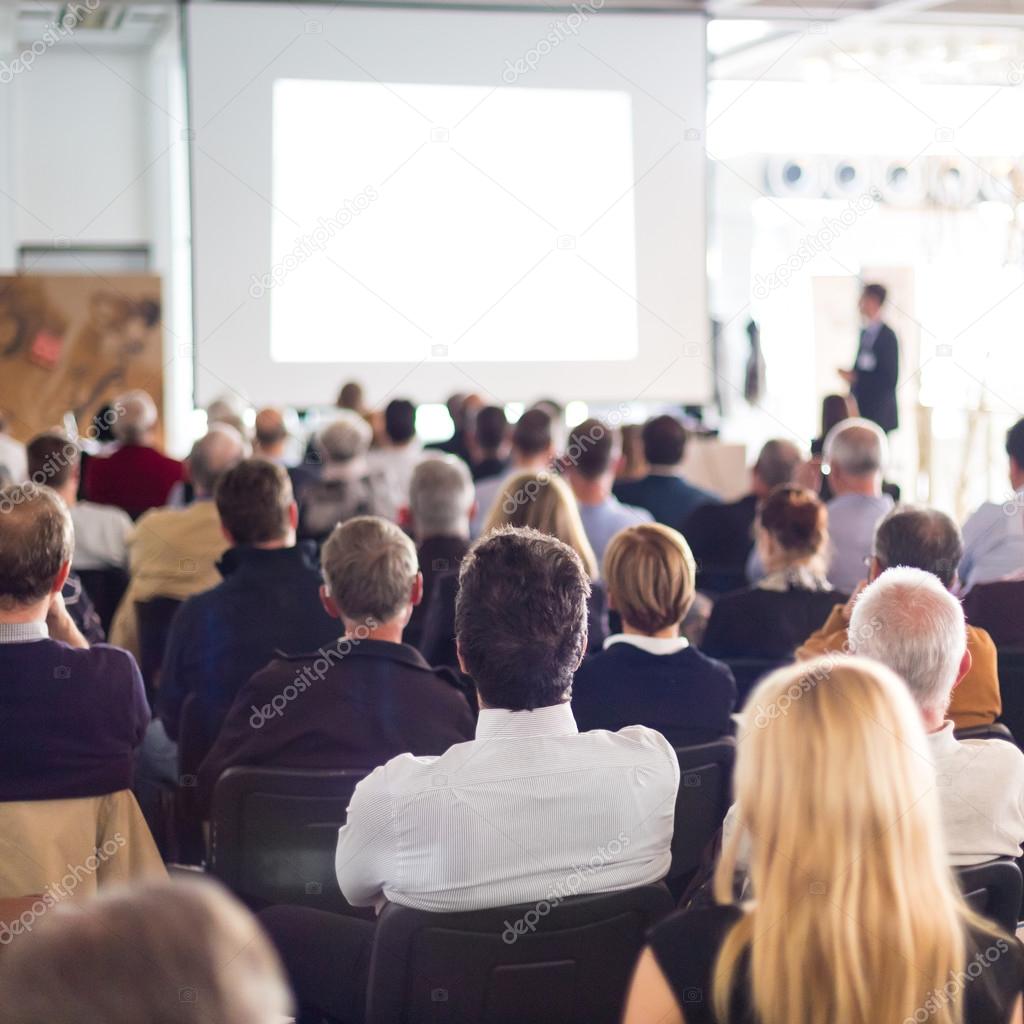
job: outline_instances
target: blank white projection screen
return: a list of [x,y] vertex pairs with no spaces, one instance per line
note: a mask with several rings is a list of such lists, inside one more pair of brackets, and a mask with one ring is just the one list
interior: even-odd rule
[[478,391],[489,401],[527,400],[543,395],[565,400],[703,402],[711,393],[705,273],[704,24],[689,15],[331,8],[215,2],[187,5],[192,146],[193,245],[197,399],[202,404],[230,389],[254,403],[330,404],[344,379],[360,379],[374,404],[398,395],[435,402],[455,391]]

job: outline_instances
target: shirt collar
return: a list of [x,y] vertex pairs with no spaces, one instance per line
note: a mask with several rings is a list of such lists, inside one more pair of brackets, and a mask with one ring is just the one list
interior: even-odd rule
[[941,729],[928,735],[928,742],[933,754],[938,756],[951,754],[957,749],[959,742],[954,735],[954,722],[947,719]]
[[651,637],[640,635],[619,633],[607,636],[602,647],[606,650],[614,644],[619,643],[629,644],[653,655],[666,655],[673,654],[685,649],[689,646],[688,640],[683,636],[664,638]]
[[49,638],[48,628],[44,620],[35,622],[15,623],[0,623],[0,644],[7,644],[32,642]]
[[569,702],[532,710],[512,711],[505,709],[480,709],[475,735],[476,739],[537,737],[544,736],[565,736],[578,734],[578,729]]

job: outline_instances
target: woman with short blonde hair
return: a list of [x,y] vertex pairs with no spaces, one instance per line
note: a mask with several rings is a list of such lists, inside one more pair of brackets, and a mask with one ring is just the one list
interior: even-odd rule
[[53,907],[0,950],[0,1020],[5,1024],[196,1024],[280,1024],[291,1011],[291,997],[276,953],[253,915],[225,890],[211,882],[165,882],[108,890],[88,903]]
[[[936,781],[920,716],[904,683],[892,671],[865,659],[838,656],[803,663],[774,672],[754,691],[741,727],[735,783],[744,829],[735,830],[724,851],[714,880],[718,907],[672,916],[656,928],[635,973],[624,1024],[742,1024],[901,1024],[912,1020],[946,1024],[1020,1024],[1024,958],[1020,944],[977,917],[963,901],[949,867],[940,826]],[[730,907],[737,848],[745,831],[749,835],[752,902]]]

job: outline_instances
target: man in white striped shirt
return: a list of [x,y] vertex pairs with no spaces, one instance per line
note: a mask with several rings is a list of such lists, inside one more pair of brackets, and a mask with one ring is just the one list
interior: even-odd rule
[[571,680],[586,647],[587,576],[575,552],[553,538],[528,530],[503,530],[473,547],[463,564],[456,616],[456,630],[461,666],[476,682],[480,708],[475,740],[455,745],[439,757],[398,756],[373,772],[355,791],[339,840],[336,865],[341,892],[355,906],[380,905],[387,901],[436,912],[469,910],[634,887],[660,879],[668,872],[678,771],[674,750],[659,733],[637,725],[614,732],[578,733],[569,702]]

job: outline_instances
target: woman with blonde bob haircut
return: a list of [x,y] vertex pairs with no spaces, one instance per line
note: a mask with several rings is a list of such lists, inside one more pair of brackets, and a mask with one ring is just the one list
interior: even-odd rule
[[1020,944],[977,917],[963,902],[948,864],[940,827],[935,778],[920,715],[904,683],[892,671],[865,659],[838,656],[803,663],[774,672],[756,689],[749,704],[760,713],[743,717],[734,785],[751,843],[750,876],[753,900],[741,907],[730,906],[737,849],[743,830],[736,830],[723,852],[714,883],[719,906],[675,915],[656,927],[636,969],[624,1024],[938,1024],[1020,1024],[1024,958]]

